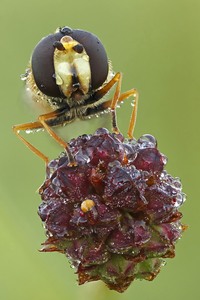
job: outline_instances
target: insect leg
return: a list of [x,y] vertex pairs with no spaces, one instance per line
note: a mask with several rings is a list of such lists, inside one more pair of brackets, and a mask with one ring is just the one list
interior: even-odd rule
[[18,125],[14,125],[12,129],[17,136],[28,148],[38,156],[45,161],[46,165],[49,161],[49,160],[47,156],[46,156],[29,142],[23,137],[20,135],[20,131],[34,130],[37,129],[43,128],[43,126],[38,122],[30,122],[32,123],[27,123]]
[[121,77],[122,76],[120,72],[117,72],[113,78],[100,89],[96,91],[93,95],[92,100],[91,102],[87,102],[87,104],[93,103],[99,100],[100,99],[109,92],[109,91],[113,86],[115,83],[119,82],[119,81]]
[[58,136],[52,128],[47,124],[48,120],[51,120],[58,117],[57,113],[56,112],[52,112],[47,114],[41,115],[38,118],[39,121],[50,135],[51,135],[51,137],[55,139],[57,143],[58,143],[64,148],[67,153],[69,161],[69,165],[72,166],[76,166],[77,164],[70,150],[68,143],[66,142]]
[[[133,138],[133,134],[136,122],[137,113],[138,103],[138,99],[139,95],[137,89],[134,88],[121,94],[120,96],[116,97],[114,96],[112,100],[109,100],[103,103],[105,109],[106,108],[111,108],[113,121],[111,122],[115,122],[115,124],[112,125],[115,125],[116,123],[116,110],[117,103],[119,103],[127,99],[131,96],[134,96],[134,103],[130,119],[128,130],[128,136],[129,138]],[[116,132],[116,130],[113,131]]]
[[113,78],[102,88],[93,94],[93,99],[96,101],[100,99],[112,88],[115,83],[117,84],[111,105],[109,106],[111,110],[112,124],[113,131],[117,133],[119,132],[117,124],[116,115],[116,106],[120,95],[121,85],[122,74],[119,72],[117,72]]
[[34,122],[27,123],[13,126],[13,130],[14,132],[23,143],[32,151],[42,159],[44,160],[46,164],[49,162],[49,158],[46,156],[23,137],[20,135],[20,131],[34,130],[36,129],[45,128],[50,135],[63,147],[64,147],[67,153],[69,160],[69,165],[71,166],[75,166],[76,164],[75,160],[71,152],[67,143],[68,142],[63,141],[51,128],[47,123],[47,121],[53,120],[57,118],[59,114],[59,112],[55,111],[56,112],[51,112],[47,114],[41,115],[38,117],[38,121]]
[[119,86],[118,89],[115,94],[113,98],[108,100],[107,101],[100,104],[94,108],[88,108],[87,110],[87,114],[85,115],[91,115],[103,111],[107,108],[111,108],[112,117],[112,121],[113,131],[115,132],[119,132],[117,127],[116,116],[116,109],[117,103],[119,103],[127,99],[131,96],[134,96],[134,104],[131,115],[129,123],[128,132],[128,136],[129,138],[133,138],[133,134],[136,122],[138,103],[138,99],[139,95],[137,90],[133,88],[133,89],[130,90],[119,95],[120,90]]
[[121,94],[117,102],[117,103],[121,102],[125,100],[131,96],[134,96],[134,101],[133,106],[129,123],[128,132],[128,136],[129,138],[133,138],[133,134],[136,122],[137,114],[138,105],[138,101],[139,95],[137,89],[134,88],[130,90]]

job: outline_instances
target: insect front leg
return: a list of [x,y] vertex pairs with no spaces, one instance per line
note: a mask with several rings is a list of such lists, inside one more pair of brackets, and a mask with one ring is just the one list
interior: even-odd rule
[[[137,89],[134,88],[121,94],[116,104],[121,102],[127,99],[131,96],[135,97],[134,98],[134,102],[132,102],[133,105],[130,119],[129,124],[128,131],[127,133],[129,138],[133,138],[133,134],[136,123],[137,114],[138,104],[139,94],[137,90]],[[112,103],[111,104],[112,106]]]
[[138,100],[138,91],[134,88],[128,91],[121,94],[121,90],[122,74],[119,72],[115,74],[115,75],[106,85],[95,93],[94,92],[93,99],[96,101],[103,97],[112,87],[116,82],[116,87],[113,98],[110,100],[108,100],[102,104],[97,105],[93,110],[93,108],[89,108],[86,113],[88,115],[92,115],[92,114],[100,112],[106,109],[106,108],[110,108],[111,112],[112,122],[112,126],[113,132],[118,133],[119,133],[119,128],[118,130],[116,111],[117,104],[125,100],[131,96],[134,96],[134,106],[132,110],[131,116],[129,124],[128,133],[129,138],[133,138],[133,132],[135,127],[137,114]]
[[107,107],[110,107],[112,116],[112,121],[113,131],[117,133],[119,132],[118,126],[117,125],[117,121],[116,110],[117,104],[127,99],[131,96],[134,96],[134,104],[132,110],[131,116],[128,129],[128,136],[129,138],[133,138],[133,134],[136,122],[137,112],[138,103],[138,99],[139,95],[137,90],[134,88],[121,94],[120,93],[121,89],[122,75],[123,74],[119,73],[119,79],[117,83],[115,92],[112,100],[110,102],[108,99],[108,103],[106,102],[109,106]]
[[[106,101],[106,103],[109,102],[110,104],[107,108],[109,107],[111,109],[112,125],[113,132],[118,133],[119,133],[118,127],[117,124],[116,111],[116,107],[120,94],[121,88],[121,84],[122,74],[119,72],[117,72],[113,78],[104,86],[101,89],[94,93],[93,97],[93,101],[97,101],[102,98],[103,98],[104,95],[108,93],[111,88],[112,88],[115,83],[116,85],[116,87],[112,102],[108,101]],[[101,111],[101,109],[102,105],[98,105],[95,107],[99,107],[99,111]],[[106,109],[106,106],[105,107]]]
[[116,91],[114,96],[113,99],[110,99],[102,103],[98,104],[94,106],[88,107],[84,114],[85,117],[91,116],[105,111],[107,108],[111,109],[112,119],[112,125],[113,131],[117,133],[119,132],[117,124],[116,115],[116,109],[117,103],[119,103],[127,99],[131,96],[134,96],[134,103],[129,123],[128,132],[128,136],[129,138],[133,138],[133,133],[136,122],[137,113],[138,101],[138,91],[134,88],[119,95],[120,90],[120,86],[119,84],[118,89],[116,86]]

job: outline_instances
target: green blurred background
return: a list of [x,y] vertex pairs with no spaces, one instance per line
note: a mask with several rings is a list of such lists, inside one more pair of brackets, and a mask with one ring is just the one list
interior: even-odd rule
[[[0,136],[1,146],[0,201],[1,205],[0,218],[0,237],[1,241],[0,252],[0,300],[65,299],[163,299],[199,299],[200,294],[199,275],[200,262],[199,247],[199,186],[200,130],[199,126],[200,32],[200,0],[138,0],[64,1],[58,0],[54,1],[40,0],[30,1],[20,0],[12,2],[1,0],[0,16],[1,48],[0,62],[1,70],[1,85]],[[167,169],[170,174],[181,177],[184,189],[188,196],[187,201],[182,209],[184,215],[183,222],[190,226],[176,247],[176,257],[172,260],[168,259],[167,264],[153,282],[135,281],[123,295],[109,291],[100,283],[92,283],[79,287],[76,283],[76,276],[64,256],[56,253],[50,254],[39,253],[40,244],[45,238],[44,231],[37,213],[37,208],[40,202],[36,189],[43,183],[45,172],[43,162],[30,152],[14,135],[11,129],[12,125],[35,120],[35,114],[28,109],[23,101],[23,85],[18,76],[24,72],[31,52],[37,42],[43,37],[63,25],[88,30],[99,36],[106,48],[115,70],[124,72],[122,91],[137,87],[140,93],[139,111],[135,133],[136,138],[145,133],[151,133],[157,138],[160,150],[169,157]],[[52,157],[57,155],[61,149],[44,132],[27,137]],[[130,111],[130,102],[128,101],[118,111],[119,122],[122,132],[126,133]],[[72,127],[65,129],[67,138],[70,132],[75,135]],[[82,134],[80,123],[75,127]],[[90,128],[91,133],[96,128]]]

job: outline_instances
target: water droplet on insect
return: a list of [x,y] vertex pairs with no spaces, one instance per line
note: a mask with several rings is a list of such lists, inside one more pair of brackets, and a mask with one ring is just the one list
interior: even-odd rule
[[24,132],[26,132],[26,134],[29,134],[33,131],[29,129],[28,129]]
[[25,74],[22,74],[21,73],[20,78],[22,81],[26,81],[27,77],[27,76],[26,72]]

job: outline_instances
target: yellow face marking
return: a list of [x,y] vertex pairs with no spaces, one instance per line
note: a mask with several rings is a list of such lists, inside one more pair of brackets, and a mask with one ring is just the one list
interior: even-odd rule
[[54,63],[56,83],[60,88],[62,92],[66,97],[70,98],[71,94],[76,91],[77,87],[78,86],[74,87],[72,79],[74,75],[77,79],[79,84],[79,89],[84,95],[88,93],[90,87],[91,79],[91,72],[90,68],[89,57],[84,48],[81,53],[77,53],[73,48],[75,46],[79,44],[79,43],[68,36],[64,36],[60,41],[65,49],[62,50],[55,49],[54,54]]
[[81,204],[81,210],[85,213],[91,210],[95,205],[94,201],[89,199],[84,200]]

